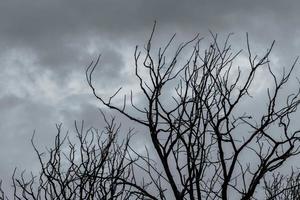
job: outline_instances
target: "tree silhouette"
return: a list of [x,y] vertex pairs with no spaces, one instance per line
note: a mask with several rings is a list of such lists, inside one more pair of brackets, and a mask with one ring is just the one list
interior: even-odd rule
[[[202,50],[200,45],[202,40],[198,35],[191,40],[181,44],[174,52],[170,51],[175,35],[163,47],[156,49],[152,46],[155,30],[155,24],[149,39],[142,52],[137,45],[134,53],[135,73],[144,102],[135,104],[133,92],[123,97],[123,105],[113,99],[120,94],[121,88],[107,98],[101,96],[97,93],[94,82],[94,73],[100,61],[100,57],[89,65],[86,71],[87,81],[95,97],[108,108],[143,126],[147,130],[146,134],[151,138],[151,144],[155,152],[151,152],[146,148],[146,154],[139,153],[130,143],[133,130],[128,131],[128,136],[122,143],[116,139],[120,129],[113,116],[110,120],[103,114],[106,124],[105,131],[100,133],[95,129],[84,130],[83,126],[75,125],[78,139],[78,146],[66,137],[61,137],[61,126],[57,126],[58,133],[54,146],[47,152],[48,160],[43,159],[44,154],[35,149],[41,165],[41,172],[39,176],[25,179],[23,173],[20,178],[13,177],[14,195],[16,199],[181,199],[253,199],[263,190],[266,198],[273,199],[284,197],[288,199],[293,192],[298,190],[298,175],[293,172],[288,179],[279,173],[279,168],[292,158],[299,154],[300,131],[292,128],[293,116],[299,104],[300,90],[284,95],[284,90],[296,64],[297,59],[288,70],[277,76],[271,66],[269,58],[274,41],[262,56],[253,55],[248,37],[246,41],[248,61],[247,67],[236,67],[238,59],[242,51],[234,52],[229,42],[230,35],[221,43],[216,34],[211,33],[212,40],[206,49]],[[263,70],[265,76],[269,76],[272,86],[267,89],[265,106],[260,116],[252,114],[242,107],[243,103],[252,98],[251,93],[255,83],[259,70]],[[63,144],[67,144],[68,150],[63,149]]]
[[275,174],[273,174],[272,178],[269,180],[265,180],[265,188],[266,199],[269,200],[296,200],[300,198],[300,184],[299,186],[300,180],[300,174],[292,170],[290,174],[287,176],[285,176],[279,173]]

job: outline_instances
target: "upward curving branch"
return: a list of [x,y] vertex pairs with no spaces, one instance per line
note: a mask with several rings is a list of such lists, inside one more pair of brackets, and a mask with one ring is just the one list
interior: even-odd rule
[[[149,136],[151,146],[146,146],[143,154],[129,142],[133,134],[133,129],[128,130],[126,139],[119,141],[118,136],[121,131],[120,125],[116,123],[115,117],[109,118],[102,114],[106,125],[102,132],[95,128],[85,129],[82,124],[75,123],[76,142],[72,141],[68,135],[62,136],[61,125],[57,125],[57,134],[54,145],[46,152],[39,152],[32,139],[32,143],[39,160],[41,169],[38,176],[31,175],[28,180],[25,174],[15,171],[13,177],[14,199],[21,199],[150,199],[154,200],[163,199],[189,200],[212,199],[239,199],[246,200],[258,198],[258,193],[265,193],[266,199],[299,199],[299,173],[294,171],[288,177],[280,173],[280,168],[293,158],[300,155],[300,130],[293,127],[296,121],[294,117],[300,102],[300,87],[291,93],[286,91],[298,58],[287,71],[277,74],[271,65],[270,56],[274,41],[263,55],[253,55],[247,33],[246,40],[246,51],[233,51],[230,42],[231,33],[222,43],[217,34],[212,33],[207,48],[201,47],[203,39],[197,36],[173,49],[175,34],[160,48],[154,48],[156,23],[144,48],[136,47],[134,53],[134,73],[143,99],[139,105],[133,100],[141,96],[134,96],[132,91],[124,96],[121,105],[113,100],[120,94],[122,86],[108,97],[103,97],[97,93],[94,73],[100,61],[101,55],[87,67],[86,74],[87,82],[96,98],[108,108],[143,126],[146,131],[139,133]],[[259,115],[244,107],[248,99],[257,100],[256,104],[263,102],[264,106]],[[256,91],[258,75],[262,71],[270,86],[263,91]],[[240,57],[244,58],[247,53],[247,63],[240,67],[238,62]],[[0,185],[0,200],[6,197]],[[257,99],[257,92],[266,98]]]
[[[218,198],[227,199],[234,193],[242,199],[250,199],[254,197],[263,179],[281,166],[289,159],[299,154],[299,145],[300,137],[299,130],[294,131],[290,128],[292,120],[291,115],[295,113],[300,101],[299,90],[286,96],[286,104],[279,103],[281,92],[286,86],[298,59],[296,59],[291,68],[279,77],[274,73],[270,63],[269,56],[274,45],[274,41],[263,56],[252,55],[248,34],[246,39],[248,58],[248,67],[235,67],[236,59],[240,56],[241,51],[233,52],[229,42],[231,34],[227,37],[223,43],[219,42],[218,35],[211,33],[211,42],[207,49],[201,51],[200,44],[202,40],[198,35],[191,40],[182,44],[173,52],[173,56],[167,56],[171,48],[175,35],[168,41],[166,45],[158,49],[153,49],[154,27],[144,50],[140,51],[137,45],[134,53],[135,63],[135,74],[141,91],[146,101],[142,109],[133,104],[131,92],[131,108],[136,111],[136,115],[131,114],[124,108],[128,106],[125,99],[124,104],[120,109],[110,101],[117,94],[119,90],[106,101],[96,93],[91,78],[98,61],[87,72],[88,82],[96,97],[107,107],[118,111],[123,115],[147,127],[154,148],[157,154],[166,179],[162,180],[171,190],[175,199],[214,199]],[[261,118],[256,118],[240,108],[241,104],[248,98],[252,98],[251,94],[257,74],[262,69],[273,83],[273,87],[267,90],[267,106]],[[242,158],[247,154],[252,158],[253,162]],[[170,85],[175,85],[174,90],[170,90]],[[187,49],[190,53],[186,54]]]

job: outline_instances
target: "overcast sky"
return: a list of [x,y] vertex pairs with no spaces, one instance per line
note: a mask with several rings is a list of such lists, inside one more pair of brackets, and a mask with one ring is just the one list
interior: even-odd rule
[[[0,7],[0,149],[0,178],[7,179],[12,172],[14,167],[26,168],[30,171],[36,160],[30,141],[33,131],[36,130],[36,140],[41,148],[45,148],[53,138],[55,134],[55,123],[64,123],[67,129],[72,128],[74,120],[86,120],[88,124],[101,127],[101,120],[97,107],[102,106],[93,97],[86,83],[84,73],[86,67],[100,52],[103,56],[98,81],[101,91],[104,95],[117,85],[129,85],[133,84],[128,78],[126,69],[133,63],[133,52],[136,44],[143,45],[149,36],[154,20],[158,21],[156,42],[164,41],[174,33],[178,33],[178,39],[190,39],[197,33],[204,37],[209,37],[209,30],[225,35],[231,32],[235,33],[232,39],[235,49],[244,48],[246,44],[245,33],[249,33],[253,48],[258,51],[265,50],[272,41],[276,39],[276,45],[271,57],[278,66],[289,66],[295,57],[300,55],[300,1],[284,0],[218,0],[117,0],[0,0]],[[295,73],[300,71],[296,69]]]

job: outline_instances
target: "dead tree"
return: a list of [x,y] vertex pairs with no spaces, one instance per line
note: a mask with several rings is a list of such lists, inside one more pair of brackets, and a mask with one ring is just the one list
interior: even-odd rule
[[[135,73],[143,98],[147,101],[142,105],[135,104],[133,94],[124,96],[123,105],[115,104],[113,100],[120,93],[121,87],[111,97],[107,98],[98,95],[94,84],[93,74],[100,59],[90,65],[86,72],[88,82],[96,98],[109,108],[146,127],[151,138],[151,142],[159,159],[155,161],[162,167],[154,172],[161,175],[159,181],[168,190],[161,190],[163,198],[168,193],[172,193],[174,199],[180,200],[185,199],[227,199],[232,198],[245,200],[254,198],[262,185],[265,177],[273,173],[290,159],[299,154],[299,143],[300,139],[299,130],[291,130],[292,116],[299,104],[299,90],[287,95],[284,103],[280,103],[282,96],[282,91],[286,86],[296,64],[297,58],[288,71],[284,71],[280,76],[275,74],[270,63],[269,58],[274,42],[270,46],[266,53],[261,56],[252,55],[248,34],[246,39],[248,59],[247,67],[236,67],[235,60],[241,55],[241,51],[234,52],[229,44],[230,35],[223,42],[219,42],[217,35],[211,34],[212,39],[209,45],[205,50],[201,50],[200,44],[201,40],[198,36],[187,42],[180,44],[171,57],[169,52],[175,35],[162,47],[158,49],[152,49],[155,25],[143,52],[137,46],[134,54],[135,62]],[[259,70],[264,70],[265,76],[269,75],[272,86],[265,90],[267,98],[265,108],[261,117],[256,117],[241,109],[241,104],[251,97],[251,90]],[[186,49],[191,50],[189,54],[181,53]],[[175,86],[174,90],[170,92],[170,86]],[[158,184],[153,180],[151,184]],[[245,159],[246,155],[250,159]]]
[[293,169],[290,174],[287,176],[285,176],[279,173],[275,174],[273,174],[272,178],[268,180],[267,179],[263,180],[265,181],[265,188],[264,188],[267,200],[296,200],[300,199],[300,176],[299,172],[295,172]]
[[[38,176],[26,177],[26,172],[19,175],[15,172],[13,178],[14,199],[153,199],[197,200],[202,199],[255,199],[258,193],[265,193],[266,198],[275,199],[285,194],[285,187],[297,188],[298,177],[287,180],[288,185],[280,185],[281,175],[276,178],[280,167],[299,154],[299,131],[292,128],[294,114],[299,104],[300,89],[285,96],[285,100],[282,104],[282,92],[291,76],[297,60],[292,64],[291,68],[279,76],[275,74],[268,59],[274,44],[261,56],[254,56],[251,50],[248,35],[246,39],[248,60],[247,66],[236,67],[236,62],[242,51],[234,52],[229,44],[230,35],[221,43],[216,34],[211,34],[212,40],[206,49],[202,50],[201,40],[198,35],[190,41],[180,44],[174,53],[170,51],[175,35],[162,47],[157,49],[153,48],[155,25],[143,52],[137,46],[134,55],[135,64],[134,71],[144,104],[135,104],[133,92],[124,96],[123,106],[118,102],[114,102],[114,97],[120,94],[121,88],[107,98],[98,95],[95,86],[93,74],[101,58],[90,64],[86,71],[87,81],[97,99],[111,110],[118,112],[134,122],[144,126],[147,131],[139,134],[148,134],[154,153],[146,148],[146,153],[142,154],[130,145],[131,131],[123,142],[118,142],[117,136],[121,130],[113,117],[110,121],[104,116],[106,127],[103,133],[93,128],[85,130],[83,125],[75,124],[78,141],[74,142],[67,136],[61,136],[61,125],[57,126],[58,133],[53,146],[46,153],[41,153],[32,142],[40,163],[41,171]],[[241,108],[243,103],[252,98],[251,93],[259,70],[264,70],[265,75],[270,77],[272,87],[266,88],[266,106],[259,117]],[[5,199],[4,193],[0,188],[0,198]],[[275,181],[271,184],[272,176]]]
[[[57,133],[54,145],[46,152],[40,152],[36,147],[32,139],[32,144],[39,160],[41,170],[38,176],[31,174],[30,178],[24,170],[19,176],[16,169],[12,178],[13,182],[14,199],[30,199],[34,200],[55,199],[59,200],[84,199],[146,199],[147,195],[152,196],[143,190],[145,186],[136,184],[134,171],[132,171],[132,164],[137,160],[129,156],[129,142],[132,135],[132,130],[129,131],[126,139],[121,142],[117,140],[117,135],[120,130],[120,125],[116,125],[115,118],[108,120],[103,114],[106,125],[105,129],[102,131],[92,128],[85,130],[83,122],[79,125],[75,122],[77,141],[71,140],[67,134],[64,137],[61,132],[63,126],[57,125]],[[0,199],[9,199],[1,189],[1,194]],[[124,184],[123,180],[130,181],[131,184]]]

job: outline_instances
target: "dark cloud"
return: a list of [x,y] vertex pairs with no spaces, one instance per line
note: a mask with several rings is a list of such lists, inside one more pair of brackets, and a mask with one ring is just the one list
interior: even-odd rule
[[110,50],[117,49],[121,41],[131,40],[132,45],[139,40],[145,40],[145,35],[149,33],[154,20],[158,20],[159,26],[159,32],[181,32],[189,35],[195,32],[200,32],[206,36],[209,29],[215,32],[236,32],[241,35],[248,31],[256,44],[265,43],[273,39],[292,47],[299,32],[298,17],[299,2],[295,1],[284,2],[280,1],[266,1],[241,1],[233,0],[224,2],[218,1],[175,1],[171,0],[163,1],[145,1],[131,0],[127,1],[107,0],[98,1],[90,0],[82,2],[78,0],[70,1],[49,1],[43,0],[38,2],[31,0],[26,1],[13,0],[1,2],[0,13],[0,40],[4,49],[25,47],[32,50],[37,56],[37,62],[44,67],[48,67],[58,73],[66,74],[70,70],[79,70],[92,56],[87,53],[88,45],[91,38],[101,38],[103,42],[98,43],[97,52],[106,51],[103,47],[107,43],[111,44]]

